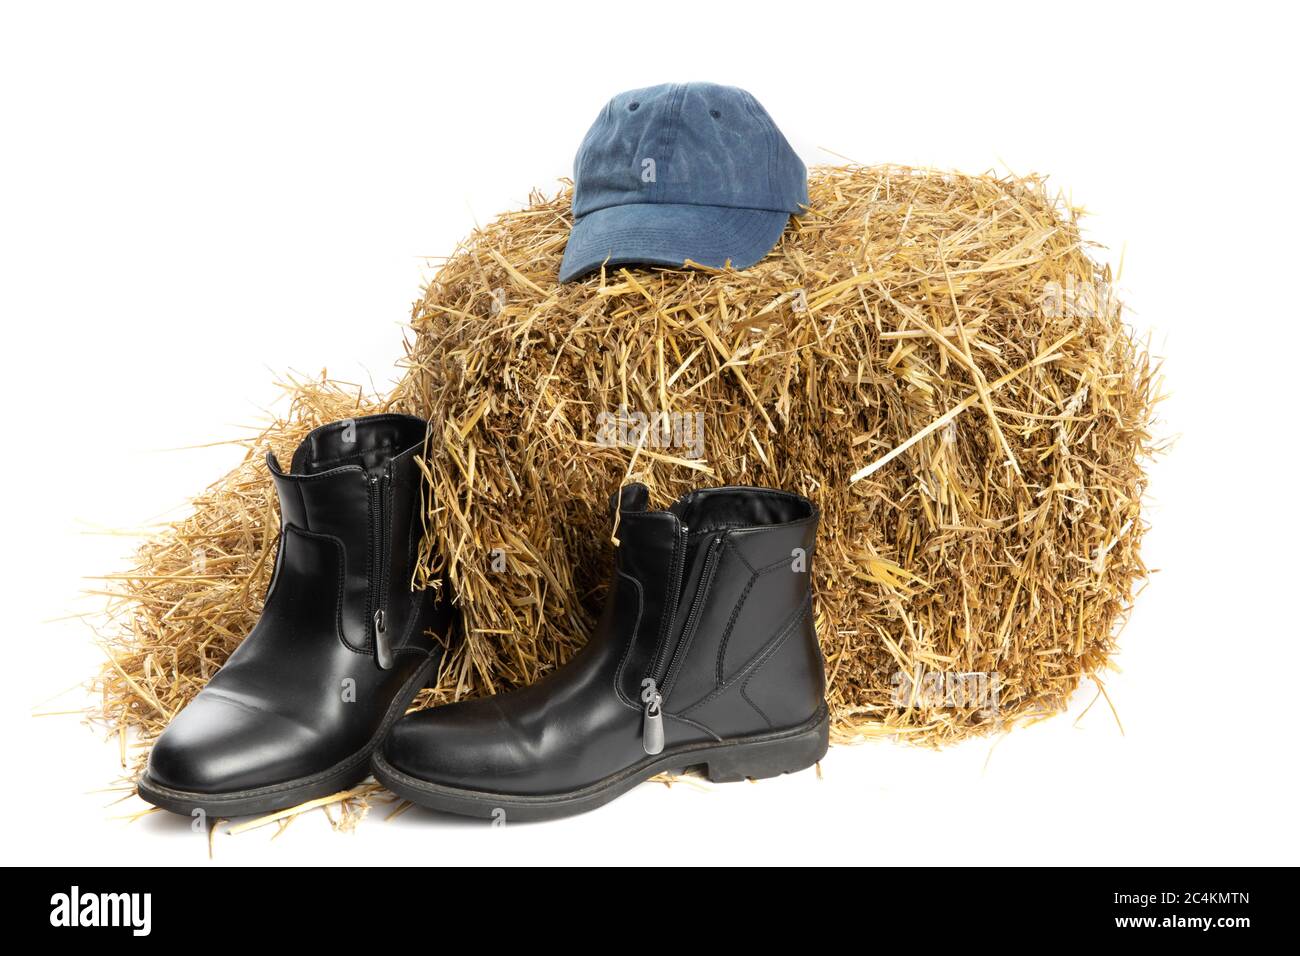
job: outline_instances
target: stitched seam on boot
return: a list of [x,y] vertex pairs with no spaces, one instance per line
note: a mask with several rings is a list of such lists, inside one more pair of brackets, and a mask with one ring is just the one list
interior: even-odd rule
[[758,578],[757,574],[751,573],[749,580],[732,611],[722,637],[716,661],[716,676],[715,687],[720,686],[725,682],[725,660],[727,648],[736,622],[740,612]]
[[729,543],[736,555],[740,560],[752,574],[757,574],[758,572],[749,561],[740,548],[729,541]]
[[774,726],[772,722],[763,711],[748,695],[748,688],[751,681],[775,656],[784,644],[803,622],[808,611],[812,606],[810,597],[791,627],[785,629],[764,659],[756,663],[742,682],[740,688],[741,697],[761,716],[770,729]]
[[784,558],[761,569],[755,570],[738,550],[733,548],[741,559],[751,571],[752,575],[730,616],[721,641],[717,658],[716,679],[716,686],[722,685],[726,680],[725,662],[726,654],[731,636],[738,616],[753,587],[761,576],[786,566],[787,562]]
[[700,700],[679,712],[684,715],[710,702],[726,692],[739,681],[748,679],[757,668],[761,666],[802,622],[811,608],[811,594],[809,594],[772,639],[733,676],[725,683]]
[[723,739],[720,735],[704,724],[696,720],[691,719],[678,714],[671,714],[665,711],[662,715],[666,718],[687,724],[709,735],[717,741],[722,741]]
[[[774,726],[771,720],[765,713],[749,696],[747,691],[749,680],[748,678],[742,685],[740,690],[741,696],[770,728]],[[755,674],[750,674],[751,679]]]
[[622,570],[617,570],[617,575],[630,581],[635,585],[637,597],[637,611],[631,638],[626,645],[614,677],[614,687],[617,697],[626,705],[639,712],[640,707],[626,696],[622,689],[621,684],[629,655],[634,644],[638,633],[644,608],[643,586],[638,579]]
[[342,541],[335,536],[308,531],[291,524],[284,527],[286,532],[291,531],[306,538],[331,542],[335,547],[339,559],[336,585],[335,614],[336,634],[341,643],[350,650],[362,654],[368,653],[365,648],[358,648],[347,639],[343,626],[343,608],[346,568],[346,550]]

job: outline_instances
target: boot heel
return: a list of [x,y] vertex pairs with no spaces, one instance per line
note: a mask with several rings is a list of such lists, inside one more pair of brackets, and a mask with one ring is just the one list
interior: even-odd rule
[[725,745],[711,752],[706,762],[706,777],[713,782],[736,782],[747,779],[759,779],[800,771],[816,764],[827,753],[829,737],[829,717],[824,713],[813,727],[790,736]]

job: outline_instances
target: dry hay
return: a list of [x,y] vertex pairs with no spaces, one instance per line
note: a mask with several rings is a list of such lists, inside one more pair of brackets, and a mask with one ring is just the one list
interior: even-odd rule
[[[657,505],[699,485],[745,483],[794,489],[816,500],[823,514],[814,569],[818,629],[826,655],[836,740],[889,733],[932,746],[1060,711],[1085,675],[1099,681],[1144,568],[1139,553],[1156,378],[1148,353],[1124,325],[1109,272],[1090,257],[1074,210],[1048,193],[1041,179],[947,174],[894,167],[831,167],[811,171],[809,214],[796,221],[771,256],[747,271],[618,270],[560,287],[555,280],[570,224],[568,191],[478,229],[446,262],[414,308],[406,376],[383,406],[425,415],[435,423],[425,467],[435,492],[421,575],[448,572],[465,614],[466,634],[425,703],[500,690],[534,680],[580,647],[595,620],[612,551],[605,500],[623,480],[645,481]],[[194,514],[151,539],[121,584],[120,626],[105,642],[112,659],[100,679],[103,720],[152,735],[193,695],[256,619],[266,581],[276,508],[260,460],[262,445],[286,448],[319,422],[374,410],[351,390],[319,382],[295,387],[295,409],[251,443],[247,461],[195,500]],[[603,441],[600,416],[619,411],[703,413],[703,459],[642,435],[620,448]],[[998,709],[953,695],[913,694],[899,707],[897,680],[937,673],[998,675]],[[202,575],[192,572],[195,546],[212,549]]]

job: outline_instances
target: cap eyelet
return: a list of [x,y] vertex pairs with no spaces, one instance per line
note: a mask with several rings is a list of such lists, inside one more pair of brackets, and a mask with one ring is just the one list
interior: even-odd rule
[[640,104],[639,102],[632,102],[628,107],[629,112],[634,112],[639,108]]
[[721,115],[720,111],[712,108],[709,112],[710,116],[715,119],[720,119]]

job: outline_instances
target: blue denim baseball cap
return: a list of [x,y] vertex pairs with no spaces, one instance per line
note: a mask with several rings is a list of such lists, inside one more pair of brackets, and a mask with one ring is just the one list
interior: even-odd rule
[[745,90],[708,83],[663,84],[622,93],[610,100],[583,140],[575,160],[574,223],[560,269],[560,282],[575,280],[607,263],[681,267],[688,260],[710,267],[750,268],[776,245],[790,218],[808,206],[806,168],[759,102]]

